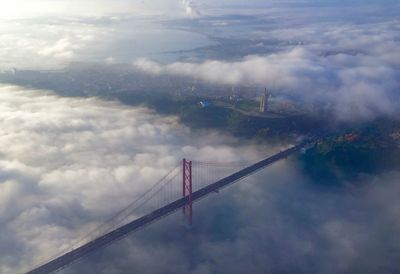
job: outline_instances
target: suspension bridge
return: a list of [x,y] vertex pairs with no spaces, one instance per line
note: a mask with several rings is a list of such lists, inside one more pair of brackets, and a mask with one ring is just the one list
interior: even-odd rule
[[216,163],[189,161],[185,159],[149,189],[137,198],[130,204],[101,225],[61,252],[32,270],[24,273],[31,274],[42,274],[55,273],[80,260],[89,254],[125,237],[129,234],[142,228],[182,208],[184,219],[188,224],[192,224],[193,208],[193,203],[209,195],[254,173],[303,149],[312,145],[317,139],[311,138],[269,157],[248,165],[242,162]]

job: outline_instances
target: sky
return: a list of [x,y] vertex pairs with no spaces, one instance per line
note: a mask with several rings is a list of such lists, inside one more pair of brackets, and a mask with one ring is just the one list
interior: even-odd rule
[[12,18],[30,17],[50,15],[85,16],[101,16],[109,14],[122,13],[131,13],[142,16],[147,12],[153,10],[159,12],[165,12],[166,8],[171,6],[175,13],[185,13],[185,4],[178,1],[169,0],[165,1],[147,1],[125,0],[118,0],[114,1],[106,0],[90,0],[83,2],[76,0],[66,1],[68,0],[33,0],[29,1],[19,0],[15,1],[7,1],[3,6],[2,15]]
[[[0,11],[0,70],[60,70],[72,62],[91,62],[112,65],[123,63],[150,74],[180,76],[229,88],[237,85],[268,87],[275,96],[287,96],[305,103],[327,105],[332,111],[332,120],[359,122],[381,117],[397,118],[400,110],[400,34],[399,1],[315,1],[253,1],[97,0],[3,0]],[[262,146],[209,130],[194,130],[182,125],[177,117],[159,115],[144,107],[132,107],[98,98],[62,97],[52,91],[2,84],[0,89],[0,274],[24,270],[55,254],[123,207],[167,172],[183,157],[205,160],[257,159],[281,150],[281,145]],[[195,224],[191,230],[181,224],[180,215],[174,215],[80,262],[63,273],[229,273],[400,273],[399,172],[376,175],[360,175],[357,181],[343,181],[337,188],[327,187],[309,177],[294,160],[286,160],[195,206]]]

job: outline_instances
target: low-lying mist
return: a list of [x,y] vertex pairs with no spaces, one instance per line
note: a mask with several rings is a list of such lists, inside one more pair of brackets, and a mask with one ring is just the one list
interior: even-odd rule
[[[174,116],[162,117],[144,108],[136,108],[94,98],[64,98],[47,91],[32,90],[15,86],[0,86],[0,125],[0,273],[14,273],[28,268],[60,250],[127,204],[173,167],[182,158],[221,162],[259,159],[280,150],[280,146],[257,145],[212,131],[195,131],[184,126]],[[341,182],[340,187],[332,188],[316,182],[303,172],[296,156],[276,164],[239,183],[195,204],[194,227],[188,228],[182,224],[179,212],[99,252],[63,271],[67,273],[301,273],[399,273],[400,245],[398,236],[400,232],[399,173],[392,172],[381,175],[358,175],[356,182]]]

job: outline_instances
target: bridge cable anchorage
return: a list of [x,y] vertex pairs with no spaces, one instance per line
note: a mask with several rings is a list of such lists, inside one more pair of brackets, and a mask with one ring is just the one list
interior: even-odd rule
[[[228,176],[222,175],[222,171],[230,166],[214,168],[217,167],[208,163],[204,165],[199,164],[193,165],[195,162],[184,159],[180,165],[182,168],[177,167],[172,170],[143,194],[136,199],[130,204],[100,226],[93,235],[100,234],[97,238],[93,238],[75,249],[69,251],[26,273],[29,274],[47,274],[56,272],[76,262],[89,254],[125,237],[129,234],[171,214],[181,208],[184,210],[184,215],[189,222],[192,223],[192,206],[194,202],[198,201],[215,192],[245,178],[258,171],[299,151],[313,140],[298,144],[232,173]],[[133,216],[135,210],[139,209],[143,210],[140,214],[134,216],[141,216],[126,223],[126,219]],[[200,180],[203,178],[207,182],[201,183],[197,180],[195,186],[193,179]]]

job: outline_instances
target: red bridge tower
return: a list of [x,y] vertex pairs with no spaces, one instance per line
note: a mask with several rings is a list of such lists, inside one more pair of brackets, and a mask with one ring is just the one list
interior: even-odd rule
[[185,199],[187,197],[188,200],[186,204],[183,208],[183,212],[184,218],[189,223],[187,224],[192,225],[192,206],[193,202],[192,197],[192,161],[188,161],[185,159],[183,159],[182,164],[182,195]]

